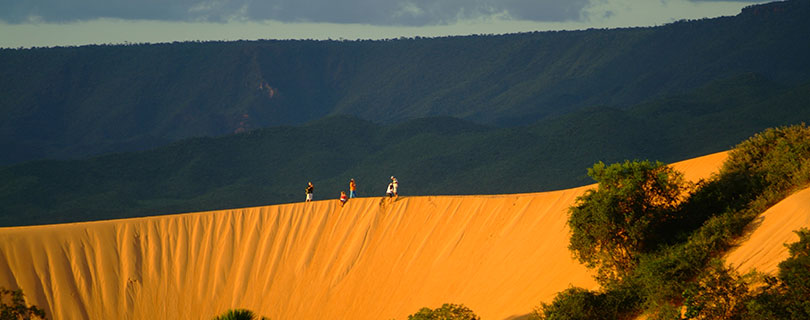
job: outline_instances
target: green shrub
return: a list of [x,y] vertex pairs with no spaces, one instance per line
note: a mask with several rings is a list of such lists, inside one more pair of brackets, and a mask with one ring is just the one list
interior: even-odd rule
[[[221,315],[217,316],[212,320],[255,320],[259,319],[257,315],[252,311],[245,309],[230,309]],[[262,316],[261,320],[268,320],[268,318]]]
[[747,309],[744,315],[746,319],[810,319],[810,230],[804,229],[796,232],[800,238],[798,242],[787,245],[791,256],[779,264],[778,278],[769,278],[765,286],[746,305]]
[[601,302],[598,293],[581,288],[575,287],[558,293],[551,304],[547,304],[543,303],[541,307],[534,312],[536,319],[560,320],[569,319],[599,319],[602,314],[600,311]]
[[684,242],[661,248],[657,252],[642,256],[638,266],[631,277],[639,283],[648,307],[656,308],[669,303],[678,304],[682,302],[682,293],[705,269],[709,264],[712,258],[720,254],[729,248],[735,239],[743,233],[745,227],[755,216],[731,212],[713,217],[697,230]]
[[439,308],[434,309],[426,308],[420,309],[417,313],[408,316],[408,320],[480,320],[480,318],[470,309],[463,305],[449,304],[444,304]]
[[799,317],[810,319],[810,230],[804,229],[796,232],[800,238],[798,242],[788,245],[790,256],[791,257],[779,264],[779,278],[785,287],[785,292],[788,302],[788,309],[794,318]]
[[569,288],[557,294],[552,303],[548,304],[543,303],[540,308],[535,309],[531,317],[532,319],[549,320],[602,319],[633,319],[636,315],[636,307],[639,297],[636,290],[631,286],[621,286],[602,292],[597,292],[575,287]]
[[[681,242],[660,248],[657,252],[642,256],[634,276],[643,284],[648,307],[670,303],[681,303],[680,293],[688,287],[709,264],[710,259],[728,250],[734,241],[745,232],[745,228],[761,213],[796,189],[804,187],[810,182],[807,178],[810,166],[810,130],[805,125],[766,130],[741,143],[732,151],[718,174],[712,180],[699,183],[695,191],[678,210],[679,223],[671,228],[685,235]],[[695,229],[688,225],[701,225]]]
[[721,181],[724,177],[735,176],[734,182],[744,187],[748,192],[739,196],[737,202],[742,202],[752,209],[760,211],[765,209],[782,199],[792,192],[807,185],[810,181],[810,128],[803,124],[773,129],[768,129],[741,143],[729,153],[729,157],[721,169],[720,174]]
[[[742,142],[729,152],[729,156],[716,176],[709,181],[700,182],[696,190],[683,205],[678,214],[680,220],[674,227],[682,233],[681,241],[685,241],[693,231],[709,223],[715,225],[700,231],[702,238],[720,237],[724,238],[736,237],[749,222],[762,212],[794,191],[803,187],[810,183],[810,128],[803,124],[787,127],[768,129]],[[708,222],[711,218],[723,215],[722,222]],[[716,228],[721,225],[725,225],[720,231]]]
[[669,303],[663,303],[665,304],[656,305],[656,307],[647,311],[646,315],[646,319],[651,320],[681,320],[681,309],[679,306]]
[[684,317],[688,319],[729,319],[738,318],[744,309],[749,290],[748,282],[745,277],[740,276],[733,270],[726,267],[723,260],[715,259],[710,263],[708,268],[684,291],[684,305],[686,309]]
[[601,161],[588,170],[588,174],[599,183],[598,188],[589,190],[582,196],[578,197],[576,205],[570,208],[570,216],[568,222],[572,232],[569,247],[578,260],[590,268],[597,268],[599,281],[604,284],[622,278],[636,266],[640,254],[647,252],[656,247],[659,240],[654,232],[673,218],[673,212],[682,199],[687,186],[682,174],[660,162],[652,163],[648,161],[625,161],[624,163],[607,166]]
[[0,287],[0,320],[39,319],[46,319],[45,311],[35,306],[26,306],[22,289],[14,290],[10,290]]

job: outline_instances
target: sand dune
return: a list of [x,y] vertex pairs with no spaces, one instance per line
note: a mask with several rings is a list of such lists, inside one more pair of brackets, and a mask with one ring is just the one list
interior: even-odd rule
[[[526,314],[542,302],[549,302],[556,293],[570,286],[596,288],[589,271],[572,259],[568,249],[567,209],[588,186],[561,191],[514,195],[401,197],[397,200],[374,198],[353,199],[342,209],[335,200],[154,217],[95,222],[0,229],[0,287],[23,288],[29,301],[43,308],[55,319],[208,319],[230,308],[247,308],[274,319],[404,319],[424,306],[435,307],[447,302],[465,304],[486,319],[504,319]],[[772,234],[789,233],[777,217],[799,209],[781,204],[770,211],[761,226],[735,254],[734,258],[757,267],[774,259],[771,254],[761,262],[756,257],[760,250],[771,250]],[[727,156],[720,153],[675,164],[693,180],[709,176]],[[805,190],[784,202],[808,203],[810,196]],[[758,240],[757,232],[765,232],[765,240]]]
[[799,237],[792,231],[804,228],[810,228],[810,187],[795,193],[767,210],[752,224],[750,232],[741,242],[739,246],[731,250],[726,257],[728,264],[736,267],[742,274],[755,269],[762,272],[774,274],[778,271],[778,264],[790,256],[784,244],[798,241]]

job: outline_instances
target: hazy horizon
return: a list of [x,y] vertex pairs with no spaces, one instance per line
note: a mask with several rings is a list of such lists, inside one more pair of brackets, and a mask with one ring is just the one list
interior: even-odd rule
[[439,2],[388,0],[372,5],[366,1],[345,1],[336,6],[325,0],[303,0],[304,5],[283,0],[248,2],[243,0],[148,2],[136,5],[118,2],[110,3],[82,0],[70,6],[50,0],[37,0],[20,3],[0,0],[0,48],[67,46],[98,44],[159,43],[179,41],[194,41],[280,39],[350,40],[365,39],[387,39],[403,37],[431,37],[482,34],[501,34],[542,31],[655,26],[686,19],[697,19],[736,15],[746,6],[767,1],[621,0],[532,1],[514,0],[480,0],[472,3],[456,0],[443,0]]

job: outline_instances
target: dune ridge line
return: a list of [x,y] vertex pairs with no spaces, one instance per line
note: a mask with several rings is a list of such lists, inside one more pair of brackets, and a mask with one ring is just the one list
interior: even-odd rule
[[[570,286],[597,288],[591,272],[574,260],[568,250],[567,208],[591,185],[559,191],[508,195],[401,197],[397,199],[354,198],[341,208],[337,199],[312,202],[140,218],[40,226],[0,228],[0,286],[24,289],[28,302],[44,309],[52,319],[208,319],[231,308],[246,308],[274,319],[392,319],[403,319],[424,306],[436,307],[444,303],[464,303],[485,319],[503,319],[526,314],[542,302],[550,302],[556,293]],[[802,191],[785,200],[799,205],[777,205],[769,211],[759,229],[771,233],[791,233],[786,228],[810,223],[797,218],[787,226],[779,220],[810,202],[809,191]],[[690,180],[705,178],[718,169],[728,154],[722,152],[672,164]],[[770,265],[780,254],[757,257],[764,245],[754,229],[751,238],[729,257],[730,264],[750,263],[744,268]],[[764,228],[777,221],[779,226]]]

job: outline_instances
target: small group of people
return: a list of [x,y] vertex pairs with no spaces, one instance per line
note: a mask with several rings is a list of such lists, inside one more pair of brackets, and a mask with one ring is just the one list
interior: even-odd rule
[[354,179],[352,178],[349,183],[349,188],[350,192],[348,196],[347,198],[347,196],[345,191],[341,191],[341,194],[339,200],[342,208],[348,200],[348,198],[354,198],[356,197],[356,183]]
[[[348,199],[357,197],[356,190],[356,181],[352,178],[349,182],[349,194],[347,195],[345,191],[341,191],[339,200],[342,208],[348,200]],[[389,177],[392,181],[388,184],[386,194],[389,198],[398,196],[398,180],[393,176]],[[313,200],[314,190],[314,186],[312,182],[308,182],[306,189],[306,202],[310,202]]]

